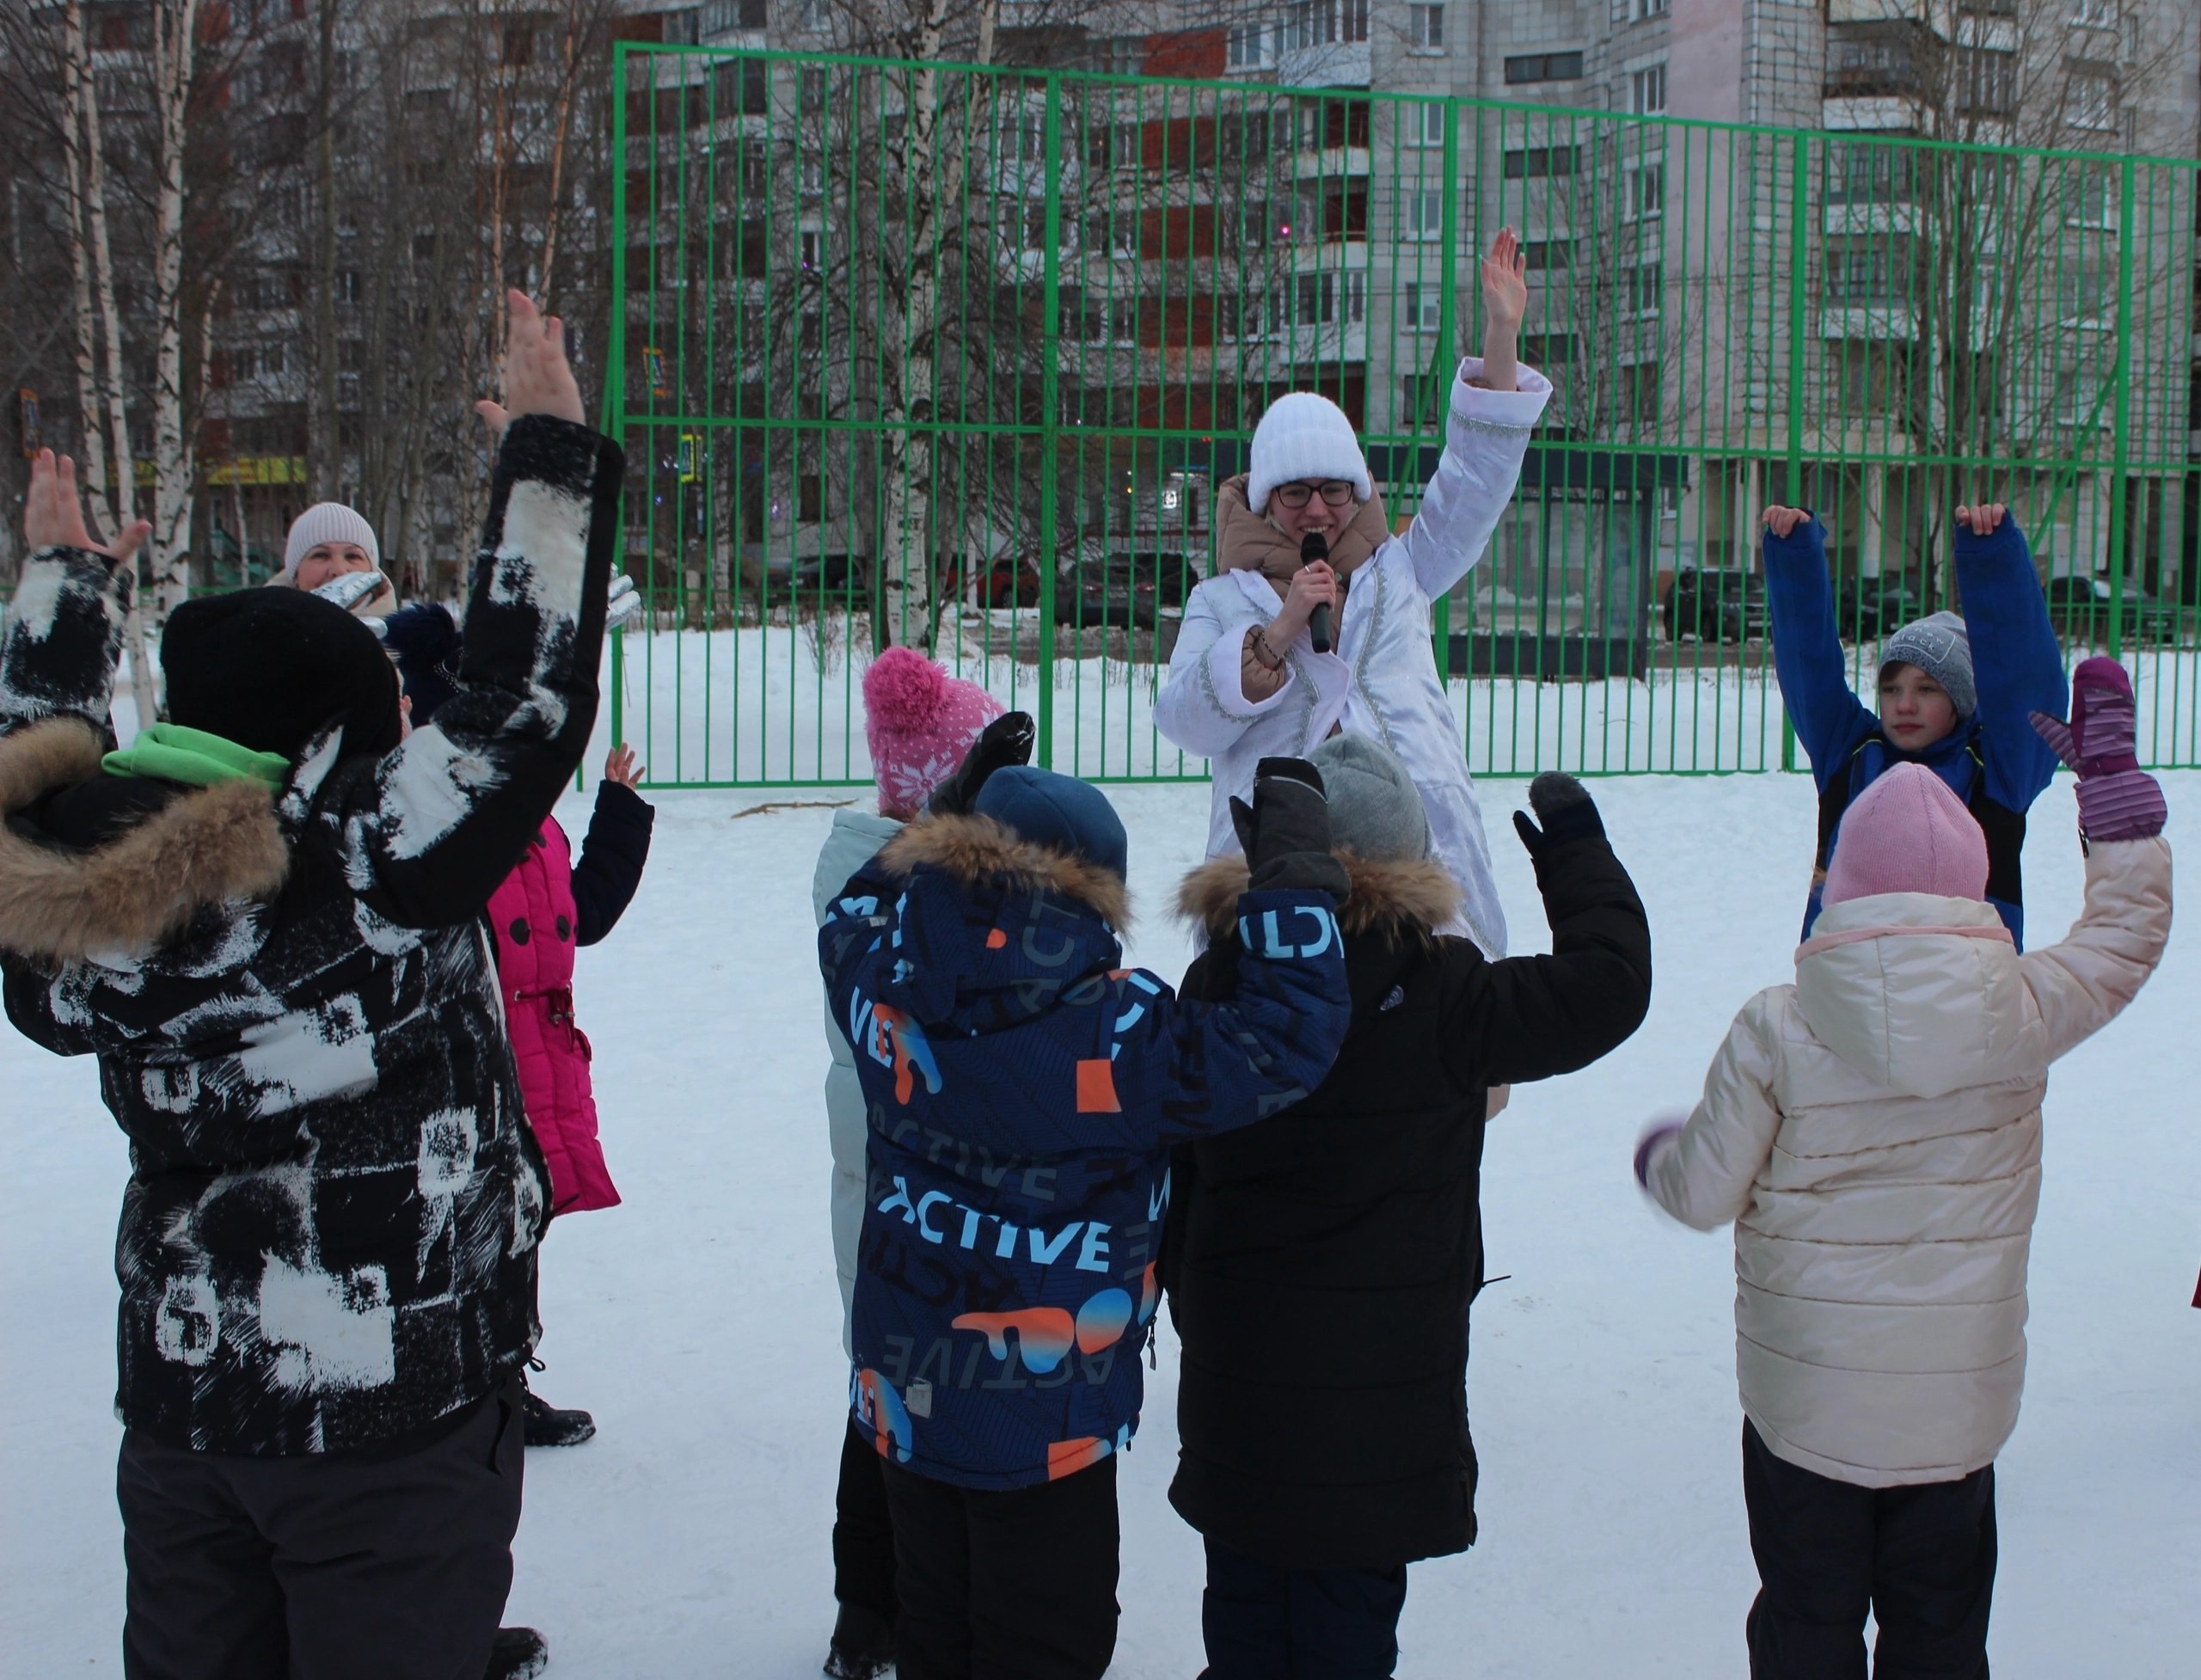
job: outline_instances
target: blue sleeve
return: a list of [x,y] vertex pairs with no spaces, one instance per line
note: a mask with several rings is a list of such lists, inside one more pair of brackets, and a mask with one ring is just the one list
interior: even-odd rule
[[1301,1101],[1323,1081],[1342,1045],[1350,1021],[1351,1000],[1333,900],[1320,890],[1277,889],[1246,892],[1239,900],[1241,945],[1235,996],[1225,1002],[1200,1002],[1180,997],[1152,977],[1141,977],[1150,990],[1143,1019],[1123,1032],[1113,1072],[1118,1099],[1127,1119],[1138,1116],[1141,1141],[1156,1145],[1242,1127]]
[[2035,709],[2061,719],[2069,714],[2069,686],[2063,658],[2026,541],[2014,518],[2007,518],[1997,530],[1983,537],[1959,525],[1955,544],[1957,584],[1972,654],[1985,792],[2012,811],[2023,812],[2053,779],[2059,761],[2032,727],[2030,715]]
[[1768,530],[1763,543],[1776,675],[1786,708],[1822,790],[1878,725],[1875,714],[1861,702],[1850,686],[1839,640],[1824,547],[1825,529],[1814,516],[1784,540]]

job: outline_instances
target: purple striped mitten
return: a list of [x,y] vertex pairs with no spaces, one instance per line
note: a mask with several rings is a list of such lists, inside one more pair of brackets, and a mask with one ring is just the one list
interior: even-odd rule
[[2157,780],[2138,768],[2136,753],[2137,729],[2134,696],[2128,674],[2116,660],[2097,655],[2081,663],[2072,679],[2072,716],[2068,725],[2038,711],[2032,714],[2033,727],[2079,777],[2077,793],[2081,831],[2089,841],[2109,842],[2138,839],[2161,835],[2167,817],[2166,802]]

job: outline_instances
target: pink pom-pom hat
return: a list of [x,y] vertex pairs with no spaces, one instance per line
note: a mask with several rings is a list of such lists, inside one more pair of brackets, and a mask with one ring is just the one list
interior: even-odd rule
[[897,647],[882,653],[867,671],[862,683],[867,739],[874,766],[881,815],[906,820],[921,812],[936,788],[959,768],[980,732],[1005,708],[980,686],[951,676],[943,667],[911,648]]

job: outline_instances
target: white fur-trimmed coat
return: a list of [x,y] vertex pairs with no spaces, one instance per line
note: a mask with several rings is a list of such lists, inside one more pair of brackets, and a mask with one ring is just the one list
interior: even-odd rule
[[1469,935],[1492,958],[1505,954],[1505,925],[1460,730],[1437,671],[1431,641],[1433,603],[1453,589],[1480,559],[1516,487],[1532,432],[1553,389],[1542,375],[1523,366],[1516,392],[1493,392],[1466,383],[1481,373],[1480,360],[1468,359],[1451,389],[1446,448],[1408,530],[1386,541],[1351,575],[1332,653],[1315,654],[1306,633],[1283,650],[1288,678],[1272,696],[1249,700],[1241,683],[1241,659],[1246,631],[1271,622],[1283,605],[1276,586],[1257,570],[1223,570],[1193,590],[1154,716],[1160,733],[1183,750],[1213,760],[1210,857],[1236,849],[1228,800],[1249,797],[1258,761],[1268,756],[1303,756],[1338,728],[1379,739],[1406,763],[1424,797],[1438,859],[1462,889],[1462,912],[1439,931]]

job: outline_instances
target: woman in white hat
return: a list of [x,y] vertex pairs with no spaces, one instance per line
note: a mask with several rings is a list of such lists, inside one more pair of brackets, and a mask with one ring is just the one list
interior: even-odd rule
[[370,522],[356,510],[338,502],[323,502],[307,508],[293,523],[288,533],[283,570],[270,580],[272,585],[322,593],[359,617],[387,617],[396,608],[396,592],[381,570],[378,541]]
[[[1291,392],[1270,405],[1254,433],[1249,472],[1225,481],[1217,494],[1217,573],[1192,592],[1155,717],[1160,733],[1180,747],[1214,761],[1210,856],[1235,848],[1229,800],[1249,796],[1258,761],[1270,756],[1302,757],[1334,733],[1364,733],[1381,740],[1406,763],[1425,803],[1436,857],[1462,888],[1462,910],[1442,932],[1468,935],[1492,958],[1505,954],[1506,932],[1461,735],[1438,673],[1432,646],[1432,603],[1451,591],[1480,557],[1514,490],[1531,432],[1552,391],[1548,380],[1516,359],[1526,300],[1525,262],[1516,235],[1501,230],[1481,269],[1485,311],[1484,356],[1464,359],[1449,393],[1447,446],[1408,530],[1392,536],[1352,423],[1335,404],[1313,392]],[[1333,651],[1316,653],[1309,627],[1317,608],[1332,616]],[[1327,561],[1302,561],[1303,544],[1315,531],[1327,543]]]

